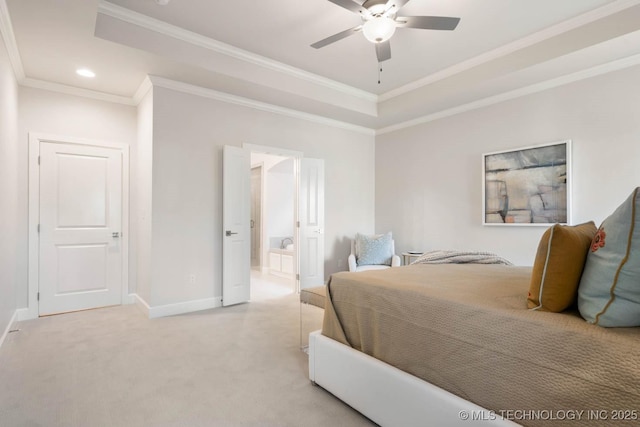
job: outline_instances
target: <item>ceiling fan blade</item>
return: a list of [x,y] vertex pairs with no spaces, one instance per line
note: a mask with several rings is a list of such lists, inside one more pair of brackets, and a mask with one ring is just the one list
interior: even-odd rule
[[409,2],[409,0],[390,0],[388,4],[390,6],[396,7],[395,8],[396,12],[402,8],[405,4]]
[[328,0],[331,2],[346,9],[359,14],[366,12],[366,10],[362,5],[357,3],[353,0]]
[[454,30],[457,26],[461,18],[430,16],[410,16],[408,17],[397,17],[396,22],[398,27],[412,28],[436,30]]
[[380,63],[387,60],[391,58],[391,54],[390,43],[388,40],[382,43],[376,43],[375,45],[377,58],[379,63]]
[[355,27],[338,33],[317,42],[312,44],[311,47],[318,49],[335,42],[361,31],[363,25],[360,25]]

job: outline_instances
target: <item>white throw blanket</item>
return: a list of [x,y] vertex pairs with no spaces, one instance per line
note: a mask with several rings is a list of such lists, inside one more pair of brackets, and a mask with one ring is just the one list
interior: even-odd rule
[[438,264],[451,263],[462,264],[466,263],[481,264],[496,264],[513,265],[511,262],[490,252],[470,251],[438,250],[427,252],[411,263],[413,264]]

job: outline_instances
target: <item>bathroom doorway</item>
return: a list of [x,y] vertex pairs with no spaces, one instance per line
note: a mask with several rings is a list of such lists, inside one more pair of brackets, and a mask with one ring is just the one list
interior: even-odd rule
[[[296,236],[296,202],[297,190],[296,183],[295,158],[286,156],[256,152],[251,152],[251,266],[252,270],[251,293],[255,295],[263,294],[264,283],[278,284],[281,294],[284,289],[296,292],[297,259]],[[254,280],[257,276],[261,280]]]
[[[262,164],[261,207],[260,258],[259,269],[252,270],[273,277],[286,277],[289,291],[298,293],[300,289],[323,285],[324,281],[324,263],[325,257],[324,242],[325,206],[324,187],[324,159],[304,157],[302,152],[244,143],[242,148],[224,145],[223,156],[223,257],[222,282],[224,306],[250,301],[253,290],[251,278],[251,184],[251,164]],[[275,181],[288,181],[281,191],[271,192],[277,196],[283,196],[282,200],[274,201],[267,195],[269,171],[285,175],[289,174],[289,164],[293,169],[293,181],[288,177],[276,177]],[[271,217],[291,227],[283,231],[269,230],[267,226],[267,201],[278,207],[277,213]],[[291,199],[293,208],[283,209],[285,205],[291,206]],[[269,156],[281,157],[276,160]]]

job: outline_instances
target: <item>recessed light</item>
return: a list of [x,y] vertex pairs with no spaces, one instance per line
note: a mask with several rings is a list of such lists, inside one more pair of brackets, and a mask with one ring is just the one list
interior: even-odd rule
[[91,78],[95,77],[95,73],[94,72],[90,70],[85,68],[80,68],[82,69],[77,69],[76,72],[79,75],[84,77]]

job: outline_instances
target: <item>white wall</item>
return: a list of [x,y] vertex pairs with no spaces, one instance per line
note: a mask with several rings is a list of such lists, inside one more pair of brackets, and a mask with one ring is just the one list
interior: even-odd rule
[[130,290],[136,293],[147,302],[151,300],[151,258],[152,224],[153,156],[153,89],[150,89],[139,104],[137,113],[138,139],[131,162],[136,166],[136,173],[132,175],[134,182],[130,185],[136,196],[136,204],[131,206],[131,218],[135,223],[137,232],[135,236],[134,242],[130,242],[130,253],[135,254],[130,257],[136,263],[133,267],[130,263],[130,271],[136,275],[136,282],[135,289],[130,285]]
[[[136,137],[136,108],[128,106],[20,86],[19,92],[18,161],[18,217],[17,238],[19,251],[18,268],[18,307],[27,307],[28,235],[28,137],[29,132],[124,143],[135,147]],[[129,277],[130,285],[135,286],[135,274]],[[131,224],[130,239],[135,233],[135,224]],[[131,153],[131,165],[135,154]],[[136,175],[132,167],[131,176]],[[135,200],[130,201],[135,207]],[[135,251],[129,255],[134,257]],[[135,270],[130,269],[130,274]]]
[[17,178],[18,148],[17,128],[18,118],[18,86],[8,56],[2,35],[0,38],[0,344],[17,306],[16,295],[19,278],[17,274],[17,266],[19,257],[17,243],[18,213],[17,197],[18,183]]
[[[347,239],[357,232],[372,232],[374,224],[374,138],[350,131],[225,103],[154,86],[153,168],[152,293],[149,303],[153,306],[221,296],[222,217],[222,148],[225,144],[237,146],[247,143],[300,151],[307,157],[325,159],[326,177],[326,226],[325,275],[338,270],[338,260],[347,258],[350,249]],[[189,284],[189,274],[195,274],[197,283]]]
[[494,251],[520,265],[532,265],[543,227],[494,227],[481,225],[482,193],[481,169],[483,153],[567,139],[573,139],[573,223],[595,220],[597,225],[623,201],[640,182],[640,67],[634,67],[521,98],[376,137],[376,231],[393,230],[398,252],[413,249],[461,249]]

